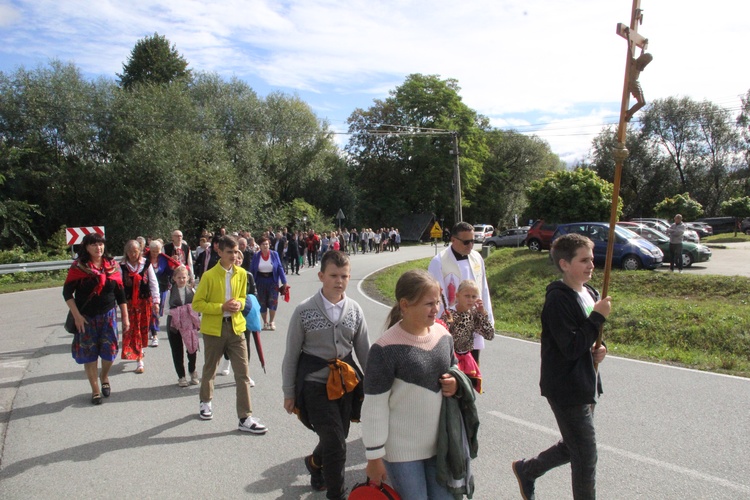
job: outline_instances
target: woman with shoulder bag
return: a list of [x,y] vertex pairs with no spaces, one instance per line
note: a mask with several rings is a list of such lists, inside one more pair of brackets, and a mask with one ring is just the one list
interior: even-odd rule
[[[95,233],[84,236],[81,256],[75,261],[69,270],[63,289],[63,295],[74,322],[74,338],[72,344],[72,355],[78,364],[83,364],[92,392],[92,404],[99,405],[102,401],[102,396],[109,397],[111,390],[108,375],[113,362],[116,358],[118,350],[118,341],[116,311],[116,304],[120,309],[123,332],[129,331],[129,320],[120,267],[113,259],[105,256],[105,238]],[[98,358],[101,358],[101,374],[98,368]],[[101,392],[99,385],[101,380]]]

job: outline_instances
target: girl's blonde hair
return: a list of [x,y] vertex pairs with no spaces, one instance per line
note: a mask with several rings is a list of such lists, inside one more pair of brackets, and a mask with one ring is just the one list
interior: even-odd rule
[[189,273],[187,268],[185,265],[181,264],[173,270],[172,274],[173,278],[177,273],[182,273],[184,272],[189,278]]
[[440,285],[436,279],[426,271],[421,269],[414,269],[408,271],[401,275],[396,285],[395,292],[396,303],[390,311],[387,321],[387,328],[391,327],[401,320],[403,316],[400,305],[400,301],[404,299],[411,304],[416,302],[432,289],[440,289]]
[[479,288],[475,281],[471,280],[464,280],[462,281],[461,281],[458,288],[456,292],[458,294],[462,292],[462,290],[467,289],[471,289],[476,292],[478,293],[479,292]]

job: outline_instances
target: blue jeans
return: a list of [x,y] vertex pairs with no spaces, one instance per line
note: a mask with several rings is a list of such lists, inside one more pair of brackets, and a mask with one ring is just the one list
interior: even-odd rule
[[535,479],[554,468],[569,463],[571,468],[573,496],[575,500],[590,499],[595,499],[595,482],[597,458],[595,431],[593,422],[594,404],[566,406],[561,406],[549,401],[562,436],[560,441],[534,458],[525,460],[521,473],[529,479]]
[[438,484],[436,480],[436,456],[428,459],[408,462],[392,462],[384,461],[389,481],[393,487],[404,500],[453,500],[454,496],[446,489]]

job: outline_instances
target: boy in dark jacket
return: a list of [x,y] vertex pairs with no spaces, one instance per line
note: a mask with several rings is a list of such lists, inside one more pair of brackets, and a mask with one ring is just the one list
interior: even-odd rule
[[595,498],[595,477],[597,457],[593,416],[596,399],[602,392],[600,379],[594,364],[602,362],[606,354],[606,346],[594,347],[599,330],[611,310],[611,297],[600,299],[598,292],[586,283],[591,279],[593,270],[593,242],[580,234],[569,234],[556,239],[551,249],[552,259],[563,275],[562,279],[548,285],[542,315],[540,392],[547,398],[563,438],[558,443],[533,458],[513,462],[512,469],[518,481],[522,497],[526,500],[534,499],[535,480],[550,470],[567,463],[571,464],[573,495],[576,500]]

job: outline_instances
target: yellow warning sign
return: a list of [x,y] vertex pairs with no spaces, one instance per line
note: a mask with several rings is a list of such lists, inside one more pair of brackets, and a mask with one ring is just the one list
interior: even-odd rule
[[442,230],[440,226],[437,222],[435,222],[430,232],[430,237],[433,238],[441,238],[442,236]]

